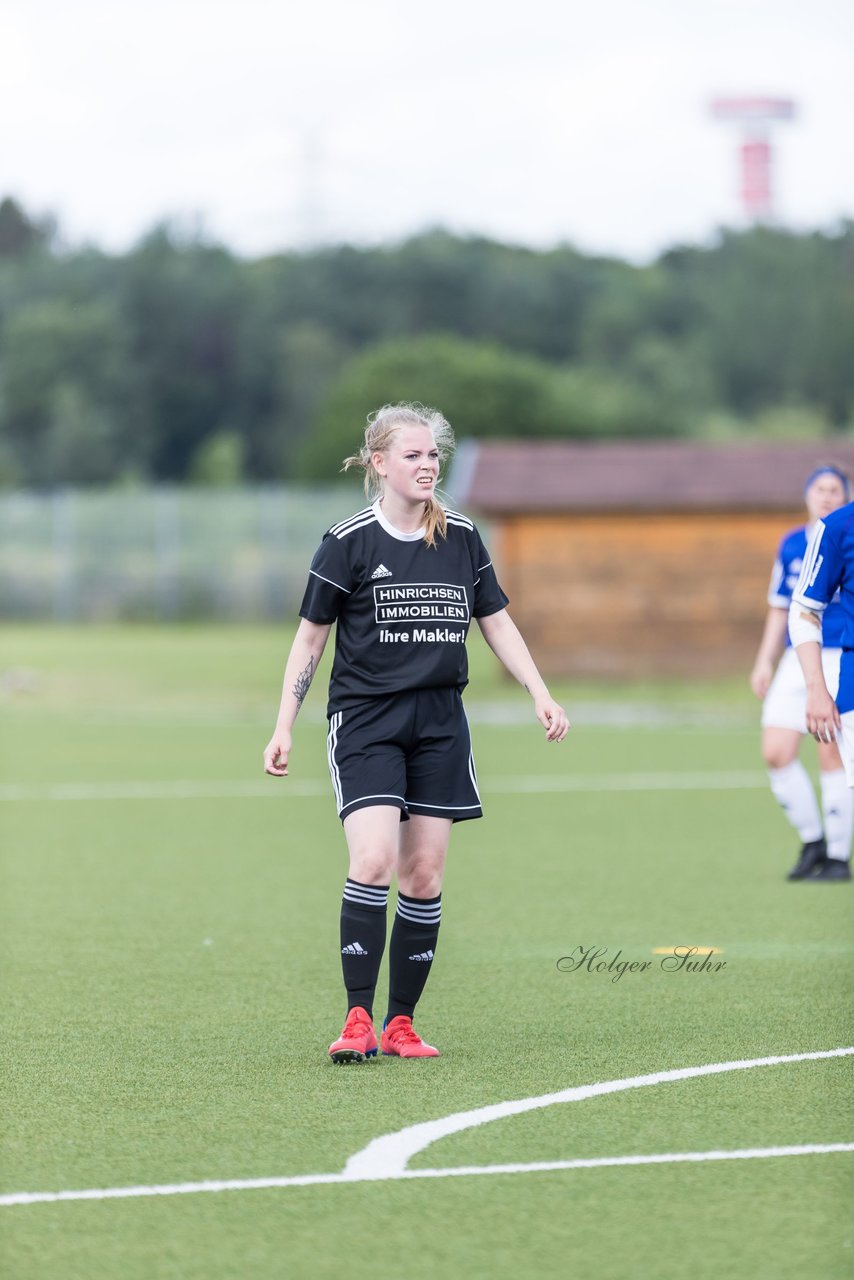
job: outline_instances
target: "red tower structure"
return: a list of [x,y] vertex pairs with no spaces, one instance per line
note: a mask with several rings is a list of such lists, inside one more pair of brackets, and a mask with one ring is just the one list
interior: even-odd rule
[[796,104],[792,99],[763,97],[716,98],[711,105],[711,113],[714,119],[740,126],[739,160],[740,166],[740,191],[742,206],[748,219],[752,221],[774,221],[772,131],[776,124],[793,120],[796,115]]

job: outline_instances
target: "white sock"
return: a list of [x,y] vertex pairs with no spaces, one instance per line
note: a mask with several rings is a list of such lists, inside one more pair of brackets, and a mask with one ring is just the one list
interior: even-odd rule
[[854,790],[848,787],[845,771],[841,769],[831,772],[822,772],[820,776],[824,822],[828,857],[839,860],[848,860],[854,835]]
[[772,792],[783,810],[788,820],[798,833],[803,843],[810,843],[820,839],[823,834],[823,826],[814,789],[806,770],[799,760],[779,769],[768,769]]

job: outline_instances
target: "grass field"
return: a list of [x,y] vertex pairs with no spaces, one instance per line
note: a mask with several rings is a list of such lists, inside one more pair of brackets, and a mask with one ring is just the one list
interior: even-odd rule
[[[565,745],[546,747],[523,694],[503,682],[476,645],[468,701],[487,818],[456,828],[446,883],[440,947],[416,1026],[443,1051],[439,1060],[332,1068],[324,1053],[343,1021],[336,920],[346,862],[325,768],[322,688],[314,688],[304,709],[288,781],[263,778],[260,755],[273,724],[288,634],[263,629],[43,629],[16,626],[1,632],[4,1139],[0,1193],[54,1192],[333,1175],[375,1138],[458,1112],[676,1069],[825,1051],[851,1045],[852,886],[785,883],[797,845],[766,789],[757,750],[756,709],[742,684],[557,687],[576,724]],[[852,1152],[449,1175],[456,1169],[852,1143],[852,1057],[838,1056],[726,1071],[558,1102],[449,1133],[413,1153],[407,1169],[444,1175],[0,1205],[3,1274],[11,1280],[260,1280],[371,1272],[408,1277],[762,1278],[851,1276],[854,1260],[850,1207]],[[557,967],[580,946],[649,966],[622,974]],[[657,948],[715,947],[717,970],[665,972]]]

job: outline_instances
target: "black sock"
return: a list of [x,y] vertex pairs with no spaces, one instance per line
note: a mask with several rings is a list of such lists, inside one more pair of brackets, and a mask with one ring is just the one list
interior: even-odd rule
[[398,901],[389,948],[389,997],[388,1020],[400,1015],[412,1017],[432,966],[441,916],[441,895],[428,899],[411,898],[399,892]]
[[386,910],[389,886],[366,885],[348,878],[344,889],[340,921],[341,956],[343,975],[348,1001],[348,1010],[361,1005],[372,1017],[374,996],[386,938]]

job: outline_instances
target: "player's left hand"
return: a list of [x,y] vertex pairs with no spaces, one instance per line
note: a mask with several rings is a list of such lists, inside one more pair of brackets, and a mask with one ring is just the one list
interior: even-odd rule
[[570,725],[567,714],[563,708],[551,699],[544,699],[535,703],[535,712],[539,720],[546,730],[546,741],[562,742],[567,735]]

